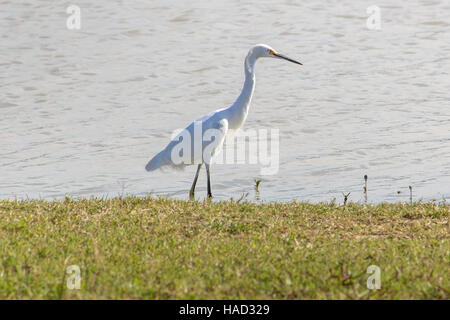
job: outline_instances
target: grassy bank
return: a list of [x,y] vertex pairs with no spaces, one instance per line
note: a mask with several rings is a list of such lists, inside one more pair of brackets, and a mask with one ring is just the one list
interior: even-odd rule
[[[450,263],[449,207],[430,204],[384,204],[372,206],[350,204],[345,207],[332,204],[279,203],[257,204],[228,202],[210,203],[132,198],[110,200],[89,200],[52,202],[38,201],[0,201],[0,298],[13,299],[21,298],[68,299],[78,298],[173,299],[220,299],[224,298],[241,299],[322,299],[331,298],[344,299],[417,298],[448,299],[450,288],[448,270]],[[81,289],[68,290],[66,268],[71,265],[78,265],[81,271]],[[381,271],[381,289],[367,290],[367,267],[377,265]]]

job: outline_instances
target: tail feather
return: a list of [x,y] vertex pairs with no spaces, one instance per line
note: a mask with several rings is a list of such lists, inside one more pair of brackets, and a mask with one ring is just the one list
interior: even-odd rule
[[160,152],[150,160],[147,164],[145,168],[148,171],[153,171],[165,165],[167,161],[165,154],[165,151],[167,150],[164,150]]
[[173,168],[179,170],[183,170],[185,166],[186,165],[182,164],[176,165],[171,159],[171,153],[174,146],[177,142],[175,141],[171,141],[167,147],[152,158],[147,164],[145,168],[148,171],[152,171],[165,167]]

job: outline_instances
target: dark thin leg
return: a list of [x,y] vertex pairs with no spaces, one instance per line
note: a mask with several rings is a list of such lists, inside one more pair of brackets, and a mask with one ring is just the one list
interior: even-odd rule
[[189,196],[190,194],[190,199],[193,200],[195,195],[195,189],[199,174],[202,164],[199,164],[197,169],[195,177],[192,185],[190,191]]
[[212,198],[211,186],[210,177],[210,165],[208,164],[206,164],[207,180],[207,194],[208,198]]

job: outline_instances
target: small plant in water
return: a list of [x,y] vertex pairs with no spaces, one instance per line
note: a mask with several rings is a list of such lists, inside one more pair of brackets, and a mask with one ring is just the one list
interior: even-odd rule
[[255,190],[258,191],[259,191],[259,184],[261,183],[261,179],[256,179],[256,178],[254,179],[255,185]]
[[241,201],[246,199],[249,194],[248,191],[247,193],[243,193],[241,197],[236,201],[236,203],[240,203]]
[[348,196],[352,193],[350,192],[346,194],[342,193],[342,194],[344,198],[344,206],[346,206],[348,200]]

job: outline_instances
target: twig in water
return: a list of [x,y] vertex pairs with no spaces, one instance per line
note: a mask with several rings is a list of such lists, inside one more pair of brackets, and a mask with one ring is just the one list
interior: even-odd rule
[[409,187],[410,193],[410,204],[414,203],[413,202],[412,188],[411,184]]
[[368,197],[368,191],[367,186],[368,176],[366,175],[364,175],[365,184],[364,187],[365,202],[367,205]]

